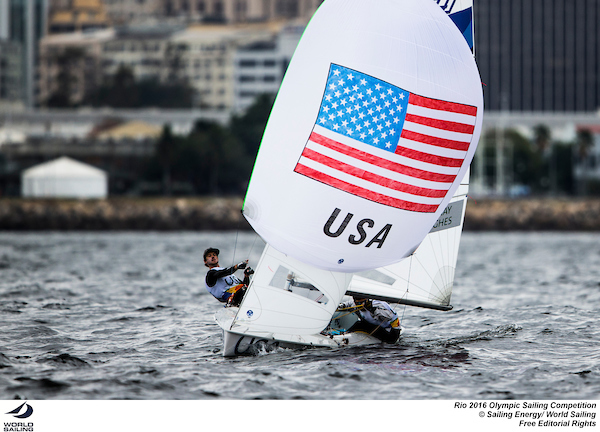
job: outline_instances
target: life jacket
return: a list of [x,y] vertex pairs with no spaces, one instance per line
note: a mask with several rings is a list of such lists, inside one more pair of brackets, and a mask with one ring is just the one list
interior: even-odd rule
[[[224,277],[218,278],[214,286],[210,287],[205,281],[206,288],[215,298],[221,302],[227,302],[227,301],[231,295],[241,288],[239,285],[243,285],[243,281],[236,276],[232,274]],[[210,270],[223,270],[226,268],[220,267],[215,267]]]

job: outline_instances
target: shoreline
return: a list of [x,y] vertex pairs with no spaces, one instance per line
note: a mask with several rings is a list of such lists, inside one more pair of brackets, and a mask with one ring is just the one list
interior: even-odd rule
[[541,198],[519,199],[487,199],[469,199],[467,205],[464,229],[466,231],[600,231],[600,198]]
[[[100,200],[0,198],[0,230],[5,231],[165,231],[200,231],[251,230],[250,226],[241,214],[243,199],[238,197],[211,197],[145,198],[116,197]],[[600,231],[600,198],[561,198],[501,199],[468,199],[464,231]]]

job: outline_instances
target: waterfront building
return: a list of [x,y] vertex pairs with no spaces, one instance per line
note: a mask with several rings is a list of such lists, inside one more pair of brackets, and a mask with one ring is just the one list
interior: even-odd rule
[[[0,41],[9,41],[11,45],[10,49],[5,46],[4,51],[20,50],[20,65],[16,71],[9,74],[14,75],[19,72],[19,80],[16,90],[10,94],[18,93],[18,101],[27,108],[31,108],[35,105],[37,89],[35,84],[38,54],[38,42],[46,34],[46,19],[48,11],[48,0],[0,0]],[[0,104],[14,106],[15,101],[0,98]],[[21,46],[16,49],[15,44]]]
[[[84,102],[85,95],[123,67],[128,67],[137,81],[154,80],[163,83],[187,82],[196,92],[195,107],[212,110],[230,111],[235,107],[244,108],[253,102],[255,96],[263,92],[276,93],[287,65],[300,36],[300,27],[287,26],[283,23],[256,23],[227,26],[203,24],[185,27],[167,24],[156,26],[145,25],[121,27],[92,32],[80,32],[47,36],[41,44],[40,82],[39,103],[45,105],[59,91],[68,93],[69,105],[75,105]],[[250,46],[259,46],[263,44],[270,47],[260,60],[262,68],[250,68],[247,61],[242,61]],[[257,88],[258,78],[265,85]],[[236,94],[236,83],[243,84]],[[242,102],[235,102],[241,96]],[[246,51],[240,52],[242,46]]]
[[309,20],[323,0],[160,0],[162,4],[162,14],[167,17],[177,17],[185,21],[223,23],[228,24],[250,22],[265,22],[284,19],[288,20],[295,19]]
[[475,53],[484,86],[485,108],[489,111],[501,111],[570,112],[595,111],[600,108],[600,2],[592,0],[476,0],[474,7],[475,37]]
[[74,32],[106,28],[110,25],[101,0],[59,0],[52,3],[49,13],[48,22],[48,34]]
[[163,25],[141,25],[118,27],[114,30],[113,35],[102,43],[101,58],[102,73],[105,77],[114,75],[120,67],[127,67],[138,81],[149,79],[160,81],[166,81],[167,62],[166,57],[171,45],[171,37],[178,32],[183,31],[184,27],[165,24]]
[[22,103],[22,89],[21,85],[22,71],[22,61],[21,50],[22,46],[20,43],[8,40],[4,40],[0,39],[0,105],[5,106],[11,106],[17,104]]
[[241,46],[236,52],[233,65],[234,71],[234,101],[233,106],[235,112],[241,112],[248,108],[260,94],[268,94],[275,95],[280,87],[285,72],[304,29],[305,25],[289,25],[284,28],[271,39],[263,40]]

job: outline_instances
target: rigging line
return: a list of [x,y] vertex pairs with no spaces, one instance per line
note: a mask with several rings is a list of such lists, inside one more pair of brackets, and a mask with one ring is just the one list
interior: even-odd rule
[[[413,256],[415,256],[415,252],[412,252],[414,253],[410,256],[409,267],[408,278],[406,291],[403,297],[402,298],[406,297],[408,294],[410,286],[410,279],[412,266]],[[402,329],[402,324],[407,306],[405,303],[401,318],[400,319],[400,329]],[[397,307],[400,303],[400,299],[399,299],[396,305]]]
[[[451,228],[444,231],[439,232],[437,238],[438,250],[440,251],[439,262],[438,259],[438,253],[433,253],[436,257],[436,263],[438,267],[438,270],[435,276],[439,274],[441,281],[441,287],[436,284],[436,288],[438,289],[438,292],[440,292],[446,284],[446,276],[445,272],[446,262],[446,256],[448,252],[448,248],[443,245],[442,236],[446,234],[446,241],[447,239],[447,233]],[[441,265],[439,264],[441,260]]]
[[[424,272],[429,278],[432,282],[432,287],[433,285],[437,289],[438,293],[442,293],[442,290],[436,281],[429,271],[429,269],[423,264],[415,252],[415,258],[418,264],[420,264],[420,265]],[[437,256],[434,252],[435,265],[436,264],[438,268],[440,267],[438,261]],[[429,238],[430,244],[432,249],[434,249],[434,246],[430,235]],[[436,295],[433,292],[422,289],[422,291],[426,291],[424,292],[429,293],[432,295]],[[436,296],[436,298],[440,298],[438,297]]]
[[448,271],[449,277],[448,282],[453,285],[456,271],[457,262],[457,258],[460,245],[460,241],[462,232],[462,226],[458,226],[453,233],[448,233],[452,241],[452,246],[449,252],[448,267],[449,265]]
[[240,223],[240,221],[238,220],[236,232],[236,236],[234,244],[234,249],[232,262],[232,266],[235,265],[235,257],[237,248],[239,231]]
[[[426,266],[425,267],[418,257],[415,257],[417,262],[432,282],[432,287],[436,287],[437,293],[422,288],[417,286],[413,283],[412,285],[419,290],[425,294],[432,296],[436,300],[440,301],[444,298],[442,288],[431,275]],[[423,296],[423,294],[420,295]]]
[[[450,229],[443,231],[438,238],[439,246],[441,252],[440,257],[442,264],[441,271],[439,271],[440,275],[442,288],[446,286],[447,278],[447,265],[448,267],[447,261],[449,253],[449,245],[448,240],[449,242],[448,232],[452,230]],[[443,242],[442,236],[446,237]],[[444,244],[447,246],[444,248]]]
[[[430,247],[433,252],[433,256],[437,267],[440,268],[440,266],[437,253],[435,253],[436,247],[434,246],[434,242],[433,238],[435,237],[438,239],[440,250],[443,250],[440,240],[440,232],[436,233],[432,233],[428,234],[426,238],[428,239]],[[435,278],[430,275],[426,267],[422,264],[420,260],[418,260],[425,272],[429,277],[438,289],[439,292],[440,290],[436,283]]]
[[[336,319],[343,318],[352,314],[353,313],[355,312],[353,311],[351,311],[346,313],[340,314],[340,315],[336,317]],[[340,311],[340,309],[336,310],[339,311]],[[342,310],[344,310],[343,308]]]
[[249,252],[248,253],[247,258],[249,259],[255,245],[257,238],[259,237],[257,233],[255,233],[254,240],[251,247]]

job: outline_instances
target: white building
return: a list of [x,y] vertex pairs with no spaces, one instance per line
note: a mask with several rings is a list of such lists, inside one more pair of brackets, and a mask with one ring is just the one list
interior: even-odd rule
[[272,38],[251,43],[239,48],[235,56],[233,84],[234,90],[234,100],[233,107],[236,112],[241,112],[248,108],[260,94],[277,94],[287,68],[304,29],[305,25],[291,25],[284,28]]
[[66,157],[62,157],[52,161],[46,162],[26,170],[22,173],[22,197],[57,198],[106,198],[108,191],[108,181],[107,174],[102,170]]
[[103,80],[115,74],[122,65],[129,68],[137,81],[153,79],[163,83],[187,81],[196,91],[197,98],[194,105],[204,110],[230,110],[234,108],[236,96],[234,89],[237,74],[234,69],[241,63],[235,61],[236,54],[241,46],[265,41],[274,45],[261,57],[262,67],[246,70],[246,74],[259,74],[264,88],[240,89],[257,95],[263,90],[275,93],[279,87],[285,69],[300,36],[300,28],[290,27],[283,31],[285,23],[255,23],[226,26],[218,25],[201,25],[187,27],[168,25],[124,27],[91,32],[49,36],[42,41],[39,103],[44,104],[59,89],[58,76],[65,72],[65,58],[71,62],[66,69],[71,76],[69,84],[70,103],[82,103],[85,95],[99,85]]
[[183,30],[183,26],[161,25],[142,25],[136,26],[118,27],[114,32],[112,39],[104,41],[101,55],[102,59],[102,71],[104,76],[114,75],[121,66],[128,67],[138,81],[147,79],[161,81],[165,80],[167,73],[167,62],[165,58],[170,48],[172,35]]
[[[195,26],[189,27],[186,31],[173,35],[171,42],[174,48],[166,55],[170,65],[179,64],[178,74],[182,77],[186,77],[188,81],[198,92],[196,107],[223,110],[230,110],[234,104],[234,98],[235,56],[240,46],[261,41],[272,40],[282,26],[271,24],[242,24],[229,26],[211,25]],[[169,73],[174,73],[175,69],[170,67]]]

